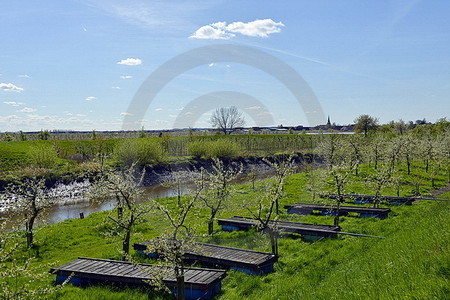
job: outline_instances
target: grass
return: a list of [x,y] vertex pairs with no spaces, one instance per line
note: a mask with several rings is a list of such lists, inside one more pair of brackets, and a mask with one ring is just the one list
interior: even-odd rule
[[[231,270],[223,282],[222,292],[217,299],[446,299],[450,291],[450,202],[420,201],[410,206],[394,206],[388,219],[341,217],[342,230],[386,237],[381,239],[344,236],[334,239],[325,239],[314,242],[305,242],[298,238],[281,238],[279,246],[280,258],[275,267],[276,272],[263,276],[251,276]],[[36,236],[38,247],[32,252],[38,256],[33,265],[48,270],[48,264],[55,266],[68,262],[80,256],[113,259],[120,259],[119,250],[120,244],[117,238],[104,236],[106,226],[102,222],[110,212],[93,213],[84,219],[73,219],[47,226],[42,226]],[[57,299],[167,299],[168,294],[138,289],[121,289],[109,286],[78,288],[69,285],[48,298]],[[267,236],[254,231],[229,233],[220,231],[216,224],[216,233],[210,237],[204,236],[206,229],[205,219],[208,212],[201,210],[198,218],[190,220],[199,230],[199,241],[263,251],[270,251],[270,245]],[[255,190],[249,185],[236,186],[237,192],[227,210],[220,213],[219,218],[248,214],[240,204],[243,199],[258,199],[265,181],[259,181]],[[310,199],[310,195],[304,189],[307,178],[303,172],[289,177],[286,188],[286,197],[281,201],[281,206]],[[138,225],[132,243],[156,237],[168,228],[161,216],[149,216],[148,222]],[[283,213],[281,218],[308,223],[333,224],[333,217],[288,215]],[[414,176],[419,177],[422,191],[427,194],[431,189],[429,177],[418,164],[414,170]],[[358,182],[348,187],[352,192],[371,193],[363,182]],[[51,286],[55,276],[49,275],[34,283],[35,286]],[[403,185],[401,195],[412,193],[413,186]],[[436,182],[441,186],[445,185],[444,176],[439,176]],[[30,254],[21,248],[18,257],[25,257]],[[414,182],[415,178],[404,176],[404,182]],[[392,188],[384,191],[395,196],[396,190]],[[450,200],[450,191],[439,197]],[[147,260],[134,253],[135,259],[143,262]],[[174,199],[162,199],[169,202]]]
[[[47,168],[46,173],[53,177],[62,176],[68,173],[78,173],[84,171],[89,171],[90,164],[86,163],[92,160],[96,155],[100,153],[109,155],[108,163],[114,165],[117,155],[112,155],[121,144],[146,141],[161,144],[168,153],[168,162],[184,161],[189,154],[188,145],[193,142],[200,145],[208,150],[207,157],[221,155],[227,157],[254,155],[264,156],[268,154],[272,155],[278,152],[309,150],[317,136],[303,135],[282,135],[260,134],[258,135],[247,135],[183,136],[165,136],[161,138],[157,137],[119,139],[113,138],[105,139],[101,138],[94,140],[40,140],[0,142],[0,181],[7,181],[19,177],[26,176],[29,172],[29,168],[32,163],[32,155],[33,149],[43,147],[56,152],[58,157],[52,166]],[[233,149],[225,148],[231,145]]]

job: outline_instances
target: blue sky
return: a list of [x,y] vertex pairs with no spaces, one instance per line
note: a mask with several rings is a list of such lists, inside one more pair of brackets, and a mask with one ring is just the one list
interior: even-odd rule
[[[139,87],[161,65],[187,51],[201,47],[225,44],[241,45],[262,51],[284,62],[299,73],[314,93],[325,116],[329,115],[333,123],[348,124],[361,114],[368,114],[379,118],[382,123],[400,119],[409,120],[426,119],[433,122],[442,117],[449,117],[450,101],[450,1],[364,1],[360,0],[330,1],[264,1],[194,1],[94,0],[42,1],[9,1],[3,4],[0,13],[1,40],[0,45],[0,132],[64,129],[81,130],[121,130],[125,116],[132,114],[128,108]],[[132,125],[137,129],[171,129],[181,114],[192,114],[185,109],[196,99],[206,94],[221,91],[232,91],[250,95],[262,105],[243,106],[248,126],[256,125],[252,112],[269,113],[274,125],[311,125],[306,112],[286,86],[269,74],[247,65],[233,62],[217,62],[199,66],[177,76],[165,85],[151,102],[142,121]],[[201,116],[195,123],[195,127],[208,127],[211,110],[199,107]]]

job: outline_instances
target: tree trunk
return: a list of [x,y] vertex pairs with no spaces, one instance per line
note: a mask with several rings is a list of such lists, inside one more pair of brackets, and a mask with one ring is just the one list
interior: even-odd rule
[[179,267],[177,266],[175,269],[177,285],[177,299],[180,300],[184,300],[185,298],[185,292],[184,273],[183,266]]
[[211,235],[213,233],[214,229],[214,220],[217,213],[217,210],[213,209],[211,211],[210,219],[209,217],[208,224],[208,235]]
[[278,240],[277,233],[271,229],[269,229],[269,233],[270,241],[271,245],[272,253],[278,256]]
[[411,164],[409,155],[408,154],[406,158],[407,164],[407,174],[410,175],[411,173]]
[[26,235],[27,244],[27,248],[30,248],[32,246],[33,242],[33,232],[31,230],[27,230]]
[[26,223],[26,233],[27,247],[30,248],[33,244],[33,236],[34,238],[33,231],[34,223],[36,216],[37,215],[34,215],[30,217],[30,218]]
[[275,202],[275,206],[276,214],[279,215],[279,208],[278,197]]
[[340,209],[341,203],[341,197],[342,196],[338,195],[338,199],[337,204],[336,214],[334,218],[334,224],[335,226],[339,226]]
[[117,214],[118,220],[122,220],[123,214],[123,207],[119,206],[118,208],[117,206]]
[[124,254],[123,255],[122,260],[125,261],[127,260],[127,255],[129,254],[130,244],[131,229],[127,227],[123,242],[123,249],[122,249]]
[[213,233],[214,227],[214,221],[215,220],[212,219],[208,220],[208,235],[211,235]]

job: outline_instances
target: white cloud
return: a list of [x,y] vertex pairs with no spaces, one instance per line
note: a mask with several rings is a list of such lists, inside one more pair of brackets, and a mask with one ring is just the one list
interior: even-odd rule
[[221,39],[226,40],[231,38],[235,36],[234,34],[227,32],[226,31],[226,23],[224,22],[219,22],[203,26],[196,30],[194,34],[190,36],[190,38],[199,39]]
[[126,112],[123,112],[119,114],[122,116],[131,116],[134,114]]
[[120,77],[120,78],[125,79],[130,79],[134,77],[130,75],[123,75],[121,76]]
[[0,88],[5,91],[9,91],[20,92],[24,90],[24,89],[15,85],[11,83],[0,83]]
[[253,106],[245,108],[247,110],[259,110],[264,108],[261,106]]
[[25,128],[28,130],[39,130],[43,128],[59,128],[63,127],[72,128],[75,126],[84,126],[83,130],[84,129],[89,129],[95,122],[91,120],[84,118],[69,117],[67,118],[49,115],[26,114],[20,116],[14,115],[4,116],[0,116],[0,125],[3,128],[8,128],[8,130],[14,130],[16,131]]
[[116,63],[122,65],[133,66],[142,64],[142,60],[138,58],[126,58],[128,59],[124,59]]
[[18,75],[18,77],[23,78],[30,78],[32,77],[26,74],[20,74],[22,75]]
[[37,110],[32,108],[26,107],[18,111],[20,112],[27,113],[31,113],[36,111]]
[[113,86],[112,89],[122,89],[118,86]]
[[235,36],[235,33],[238,33],[242,35],[256,37],[261,37],[265,38],[274,33],[279,33],[282,27],[286,26],[281,22],[276,22],[271,19],[261,19],[250,22],[235,22],[228,24],[228,26],[226,22],[218,22],[203,26],[196,30],[194,34],[190,36],[190,38],[201,39],[229,39]]
[[164,109],[162,108],[155,108],[155,111],[162,111]]
[[260,20],[256,20],[251,22],[246,23],[242,22],[234,22],[230,24],[226,27],[228,31],[235,33],[239,33],[243,35],[257,37],[263,37],[265,38],[269,36],[269,34],[278,33],[281,31],[281,27],[286,26],[281,22],[276,22],[271,19],[264,19]]
[[88,97],[84,99],[87,101],[92,101],[97,99],[97,97],[91,96]]
[[13,106],[21,106],[25,104],[21,102],[10,101],[6,101],[2,103]]

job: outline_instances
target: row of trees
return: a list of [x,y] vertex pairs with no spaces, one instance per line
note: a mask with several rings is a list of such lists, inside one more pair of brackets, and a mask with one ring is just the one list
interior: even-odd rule
[[[172,266],[173,275],[177,280],[178,299],[183,299],[182,291],[184,290],[184,273],[185,269],[183,257],[188,248],[191,252],[197,246],[194,242],[196,231],[193,220],[197,223],[200,217],[197,213],[206,212],[207,231],[209,235],[213,234],[215,218],[224,208],[237,204],[230,202],[235,191],[232,184],[240,175],[243,169],[242,165],[223,161],[218,159],[214,159],[211,169],[202,169],[197,172],[180,172],[172,175],[165,183],[177,191],[176,197],[169,203],[154,199],[141,203],[142,192],[140,188],[144,172],[136,169],[134,165],[121,172],[111,171],[102,173],[91,189],[92,198],[98,201],[111,198],[116,199],[114,209],[108,217],[112,224],[110,228],[115,236],[121,236],[122,252],[123,259],[129,259],[130,239],[136,225],[145,221],[146,217],[150,212],[154,216],[158,214],[166,220],[170,229],[163,234],[149,247],[151,252],[156,252]],[[242,203],[254,217],[258,228],[268,230],[273,251],[277,254],[277,232],[270,222],[279,208],[279,200],[283,194],[284,179],[292,171],[292,158],[285,162],[267,162],[276,169],[276,178],[267,185],[264,195],[256,205],[252,202]],[[181,188],[181,182],[192,181],[194,187],[188,191]],[[163,271],[162,276],[166,275]]]
[[371,133],[379,132],[382,133],[391,133],[404,134],[410,132],[417,133],[426,132],[430,132],[441,133],[450,130],[450,122],[446,118],[442,118],[438,119],[435,123],[428,122],[424,119],[422,120],[410,121],[406,122],[401,119],[397,121],[391,121],[386,124],[379,124],[378,118],[365,114],[360,116],[354,120],[355,124],[354,131],[357,133],[362,133],[366,136]]
[[[420,196],[422,192],[420,190],[421,182],[427,177],[431,182],[431,186],[435,188],[438,177],[446,176],[448,182],[450,182],[450,131],[437,134],[427,133],[414,133],[394,135],[379,134],[370,136],[360,135],[343,136],[339,135],[324,135],[316,148],[316,154],[321,161],[320,166],[310,172],[309,188],[314,198],[317,193],[330,192],[337,195],[333,202],[338,211],[344,199],[344,194],[353,192],[349,186],[356,182],[363,182],[372,192],[375,196],[374,207],[378,206],[382,199],[382,195],[389,190],[396,190],[399,197],[402,185],[413,186],[413,190],[409,190],[410,195]],[[335,218],[335,225],[339,225],[339,213]],[[401,172],[407,176],[400,176]]]

